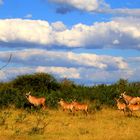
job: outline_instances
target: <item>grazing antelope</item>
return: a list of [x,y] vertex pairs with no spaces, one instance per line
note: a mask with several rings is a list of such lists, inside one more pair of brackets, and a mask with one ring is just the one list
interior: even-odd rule
[[134,97],[127,95],[126,96],[126,92],[122,93],[121,92],[120,98],[123,98],[127,105],[130,103],[130,102]]
[[66,102],[62,99],[57,103],[60,104],[63,109],[63,111],[67,110],[71,110],[69,111],[73,112],[73,104],[72,103],[68,103]]
[[45,103],[46,99],[44,97],[38,98],[34,96],[29,95],[31,94],[31,92],[27,92],[29,93],[26,93],[26,97],[29,102],[35,106],[40,106],[41,104],[44,110],[46,107]]
[[126,104],[125,103],[121,103],[118,98],[117,100],[115,97],[115,99],[117,103],[117,108],[125,113],[126,109]]
[[87,116],[88,112],[88,104],[82,104],[75,101],[72,102],[72,103],[74,107],[74,110],[79,111],[84,111],[86,114]]

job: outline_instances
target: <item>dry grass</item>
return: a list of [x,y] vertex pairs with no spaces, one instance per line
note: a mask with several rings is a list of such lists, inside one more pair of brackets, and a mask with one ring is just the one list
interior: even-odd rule
[[137,117],[135,116],[132,117],[124,116],[123,112],[119,112],[117,109],[103,108],[102,110],[92,114],[90,114],[87,116],[81,113],[76,114],[78,115],[72,116],[74,115],[67,113],[69,112],[64,112],[60,110],[50,110],[38,112],[30,113],[24,110],[19,110],[11,108],[9,109],[1,110],[0,113],[0,140],[56,140],[139,140],[140,138],[140,114],[138,111],[137,113]]

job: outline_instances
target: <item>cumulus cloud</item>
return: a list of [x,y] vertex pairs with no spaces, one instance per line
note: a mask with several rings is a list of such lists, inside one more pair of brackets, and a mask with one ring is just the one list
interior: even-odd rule
[[[78,54],[73,52],[51,51],[35,49],[30,49],[26,50],[14,51],[12,53],[12,58],[8,66],[0,71],[0,81],[6,81],[16,77],[18,75],[25,74],[29,74],[38,72],[42,72],[49,73],[53,75],[57,78],[68,78],[77,82],[78,83],[83,84],[104,83],[109,82],[113,82],[118,80],[121,78],[128,79],[134,81],[135,81],[139,80],[140,76],[139,77],[140,63],[140,58],[138,57],[127,57],[129,58],[118,57],[103,55],[99,55],[86,53],[82,53]],[[10,52],[5,51],[1,51],[0,54],[0,61],[2,64],[6,63],[9,57]]]
[[140,19],[136,19],[126,18],[128,19],[121,18],[117,18],[119,19],[115,19],[109,22],[104,22],[98,23],[98,22],[90,26],[85,25],[81,24],[74,25],[71,30],[67,30],[63,32],[59,32],[57,35],[58,44],[70,46],[68,47],[78,47],[97,48],[121,48],[125,48],[123,49],[129,48],[133,49],[135,48],[139,49],[140,39],[139,40],[140,35],[140,31],[139,29],[140,25],[139,23]]
[[71,11],[76,9],[77,10],[89,12],[100,13],[115,14],[119,15],[140,16],[140,9],[136,9],[122,8],[117,8],[115,9],[111,8],[111,6],[103,0],[69,0],[71,1],[67,0],[48,0],[51,2],[57,4],[58,7],[57,8],[56,12],[62,14],[67,14],[65,13],[71,12]]
[[[82,53],[79,54],[71,52],[55,51],[51,51],[35,49],[27,49],[29,50],[17,51],[12,52],[12,63],[28,65],[29,66],[46,66],[65,67],[69,67],[67,68],[73,67],[77,68],[79,67],[83,67],[100,69],[104,69],[112,71],[113,70],[122,69],[126,69],[128,68],[128,64],[125,62],[124,58],[120,57],[116,57],[104,55],[98,55],[94,54]],[[6,62],[8,58],[9,54],[9,53],[4,52],[0,52],[0,59],[2,62]]]
[[[59,11],[57,9],[57,13],[58,12],[60,11],[60,13],[62,13],[63,14],[68,12],[71,11],[72,7],[73,8],[80,10],[87,11],[87,12],[91,12],[95,11],[100,8],[103,7],[103,8],[108,7],[108,3],[107,5],[103,0],[48,0],[51,2],[55,3],[59,5]],[[61,9],[63,10],[60,10]],[[61,12],[62,11],[64,12]]]
[[30,43],[35,44],[48,45],[53,43],[53,40],[52,29],[48,22],[46,21],[36,20],[32,20],[14,19],[6,19],[4,20],[0,20],[0,42],[6,43],[10,42],[11,43]]
[[67,27],[66,26],[63,22],[59,21],[56,22],[52,23],[51,22],[52,30],[53,30],[57,32],[66,30]]
[[0,46],[4,46],[5,45],[11,47],[32,47],[35,45],[40,46],[46,48],[56,47],[75,48],[79,47],[84,48],[92,48],[90,49],[99,48],[106,48],[133,49],[140,49],[140,19],[138,18],[116,18],[111,21],[107,22],[97,22],[91,25],[79,24],[74,25],[70,28],[68,28],[60,21],[53,23],[48,23],[47,21],[39,20],[34,20],[12,19],[0,20]]
[[[11,67],[6,69],[2,71],[0,71],[0,81],[8,81],[14,78],[19,75],[36,73],[37,72],[43,72],[51,74],[57,78],[57,79],[62,78],[67,78],[75,81],[78,83],[82,84],[86,84],[105,83],[109,82],[107,83],[115,82],[121,78],[128,79],[132,79],[133,81],[138,79],[139,78],[140,78],[137,74],[138,74],[138,71],[136,70],[129,70],[131,69],[125,70],[116,70],[111,72],[106,70],[96,70],[92,68],[86,69],[88,68],[75,68],[57,67],[46,67],[38,66],[36,67]],[[134,77],[135,76],[137,77]]]
[[8,68],[3,71],[0,71],[0,81],[8,81],[12,79],[17,77],[17,76],[26,74],[30,74],[38,72],[43,72],[51,74],[57,78],[64,78],[75,79],[79,79],[80,77],[80,75],[77,69],[75,68],[54,67],[47,67],[37,66],[35,67],[12,67]]

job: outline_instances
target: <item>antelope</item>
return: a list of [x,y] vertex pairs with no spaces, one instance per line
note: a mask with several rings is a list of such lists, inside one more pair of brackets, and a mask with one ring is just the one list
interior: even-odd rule
[[75,101],[72,102],[72,103],[74,107],[74,110],[79,111],[80,110],[85,112],[87,116],[88,112],[88,104],[82,104]]
[[72,103],[68,103],[66,102],[62,99],[57,103],[60,104],[63,109],[63,111],[67,110],[71,110],[69,111],[73,112],[73,104]]
[[117,107],[119,110],[124,112],[125,114],[126,108],[126,104],[125,103],[121,103],[118,98],[117,100],[115,97],[115,99],[117,103]]
[[35,106],[40,106],[41,104],[44,110],[46,108],[45,103],[46,99],[44,97],[38,98],[29,94],[31,94],[31,92],[27,92],[29,93],[26,93],[26,97],[29,102]]
[[130,104],[134,104],[132,105],[139,104],[140,104],[140,97],[135,97],[131,99],[129,103]]
[[135,111],[140,111],[140,104],[134,104],[136,105],[130,104],[126,106],[128,107],[127,108],[131,111],[131,116],[132,114],[132,112]]
[[121,92],[120,98],[123,98],[127,105],[130,103],[130,102],[134,97],[127,95],[126,96],[126,92],[122,93]]

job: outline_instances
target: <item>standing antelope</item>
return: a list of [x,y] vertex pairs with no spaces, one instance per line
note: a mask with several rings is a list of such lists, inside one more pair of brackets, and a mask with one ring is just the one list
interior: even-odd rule
[[38,98],[34,96],[29,95],[31,94],[31,92],[27,92],[29,93],[26,93],[26,97],[29,102],[35,106],[40,106],[41,104],[44,110],[46,108],[45,103],[46,99],[44,97]]
[[122,93],[121,92],[120,98],[123,98],[126,103],[127,104],[131,103],[129,102],[134,98],[132,96],[126,95],[126,92]]
[[79,111],[84,111],[86,114],[87,116],[88,112],[88,104],[82,104],[75,101],[72,102],[72,103],[74,107],[74,110]]
[[126,109],[126,104],[125,103],[121,103],[118,98],[117,100],[115,97],[115,99],[117,103],[117,108],[125,113]]
[[135,97],[131,99],[129,103],[130,104],[134,104],[132,105],[139,104],[140,104],[140,97]]
[[127,108],[131,111],[131,116],[132,114],[132,112],[135,111],[140,111],[140,104],[134,104],[136,105],[130,104],[126,106],[128,107]]
[[63,109],[63,111],[67,110],[71,110],[69,111],[73,112],[73,104],[72,103],[68,103],[66,102],[62,99],[57,103],[60,104]]

